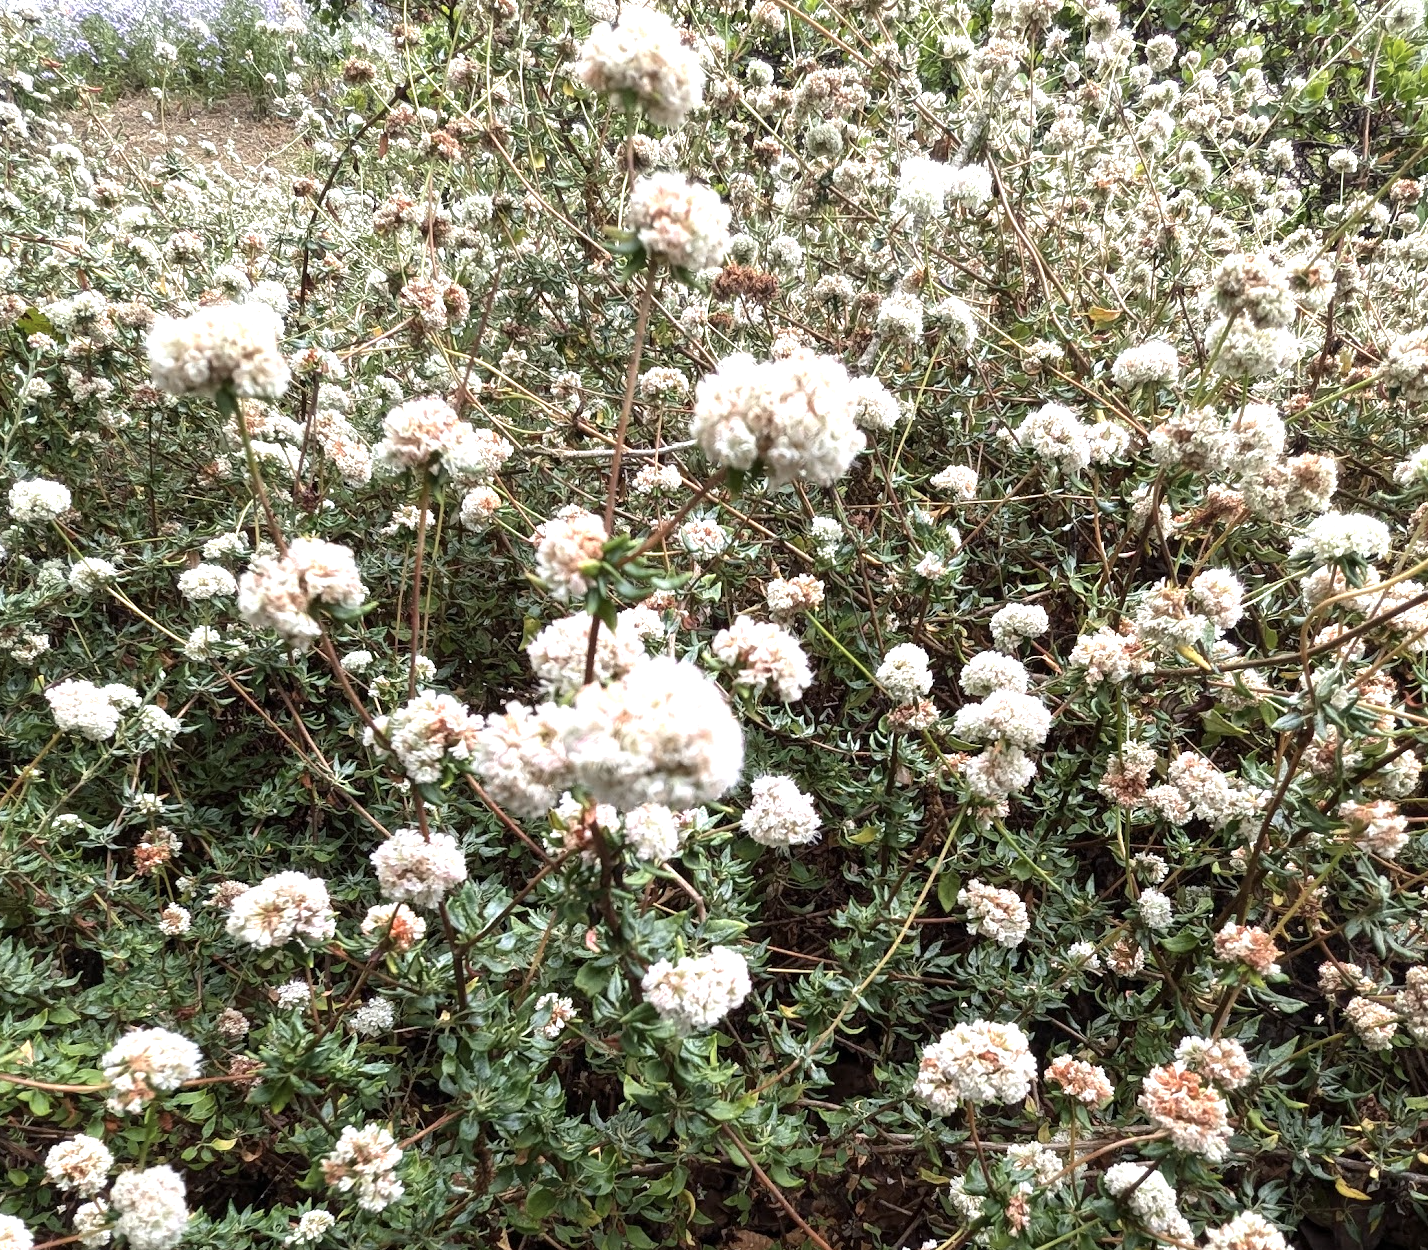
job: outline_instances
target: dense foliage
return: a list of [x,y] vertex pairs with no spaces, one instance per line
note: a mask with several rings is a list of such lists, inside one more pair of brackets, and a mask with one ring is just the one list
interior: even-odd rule
[[145,165],[122,145],[75,144],[82,64],[28,13],[0,19],[8,100],[0,102],[0,393],[8,514],[0,588],[0,875],[1,1250],[79,1238],[79,1245],[623,1246],[788,1245],[1273,1250],[1302,1226],[1334,1227],[1343,1243],[1420,1245],[1428,1096],[1428,864],[1419,835],[1428,573],[1428,281],[1422,2],[1127,17],[1103,2],[686,5],[678,12],[493,2],[367,29],[309,30],[293,11],[251,29],[257,88],[304,140],[279,170],[193,143]]

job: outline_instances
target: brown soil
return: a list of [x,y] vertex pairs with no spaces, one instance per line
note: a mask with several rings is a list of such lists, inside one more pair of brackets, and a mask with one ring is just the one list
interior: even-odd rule
[[[267,164],[287,173],[301,167],[306,144],[287,122],[273,117],[257,117],[248,99],[236,98],[208,103],[196,100],[165,100],[162,115],[157,102],[148,95],[133,95],[111,102],[92,101],[85,109],[73,111],[64,118],[75,128],[76,144],[100,159],[146,163],[170,151],[177,151],[194,161],[222,160],[229,168]],[[217,158],[198,147],[205,140],[217,147]]]

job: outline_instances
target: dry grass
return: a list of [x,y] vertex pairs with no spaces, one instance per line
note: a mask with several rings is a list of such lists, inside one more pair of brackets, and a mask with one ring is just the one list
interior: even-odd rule
[[111,102],[93,101],[85,109],[72,111],[64,119],[74,127],[78,146],[102,160],[127,160],[145,163],[176,149],[194,159],[215,159],[197,150],[201,140],[212,143],[225,163],[252,166],[267,164],[285,173],[298,168],[305,144],[288,123],[272,117],[258,118],[248,100],[236,97],[211,103],[169,99],[161,116],[157,102],[147,95],[133,95]]

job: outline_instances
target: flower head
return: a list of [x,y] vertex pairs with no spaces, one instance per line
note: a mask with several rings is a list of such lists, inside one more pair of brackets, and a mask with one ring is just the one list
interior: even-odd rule
[[552,726],[569,768],[568,779],[583,787],[596,800],[627,810],[652,801],[679,810],[718,798],[736,783],[743,763],[743,735],[725,699],[713,681],[690,664],[658,656],[636,666],[629,674],[605,687],[593,683],[582,688],[569,708],[549,706],[540,710],[543,721]]
[[134,1113],[139,1111],[159,1093],[172,1091],[188,1080],[196,1079],[201,1074],[202,1058],[198,1047],[188,1039],[164,1028],[134,1029],[122,1036],[100,1059],[100,1065],[112,1089],[107,1105],[117,1113]]
[[369,1124],[359,1128],[350,1125],[344,1128],[334,1148],[321,1162],[325,1182],[339,1193],[354,1193],[360,1209],[378,1213],[403,1196],[404,1187],[394,1172],[404,1154],[389,1131],[377,1124]]
[[298,651],[310,648],[322,632],[318,623],[309,613],[315,601],[343,609],[356,609],[367,596],[352,551],[347,547],[316,538],[294,538],[286,555],[256,555],[239,581],[238,610],[249,625],[272,629]]
[[924,1049],[913,1091],[936,1113],[949,1114],[964,1102],[1013,1104],[1024,1100],[1036,1075],[1036,1065],[1025,1036],[1016,1024],[976,1021],[957,1025]]
[[827,486],[843,475],[867,442],[857,423],[857,401],[846,370],[838,360],[800,348],[779,360],[760,362],[742,352],[725,358],[714,373],[705,376],[698,385],[690,433],[714,463],[744,471],[761,462],[774,486],[798,480]]
[[696,271],[719,266],[729,248],[730,210],[713,190],[701,184],[691,183],[680,174],[662,171],[641,178],[634,185],[629,204],[629,220],[649,258],[681,270]]
[[8,498],[10,515],[18,524],[36,524],[56,519],[71,507],[71,493],[67,487],[56,481],[40,478],[16,481],[10,488]]
[[751,802],[741,817],[741,829],[755,841],[766,846],[787,847],[817,841],[822,821],[812,798],[802,792],[792,778],[785,776],[766,776],[755,779],[751,787]]
[[73,1191],[82,1196],[91,1197],[101,1191],[108,1182],[108,1174],[113,1165],[113,1156],[105,1144],[97,1138],[81,1134],[50,1148],[45,1157],[46,1179],[62,1191]]
[[141,1170],[122,1172],[113,1184],[109,1201],[118,1218],[113,1231],[127,1240],[132,1250],[169,1250],[181,1241],[189,1219],[186,1203],[186,1187],[182,1177],[167,1164]]
[[696,52],[684,46],[679,33],[668,17],[642,4],[627,4],[620,12],[618,25],[599,22],[581,49],[574,73],[594,92],[625,98],[638,105],[657,124],[671,128],[680,126],[688,112],[702,104],[705,75]]
[[1228,1122],[1228,1109],[1223,1096],[1183,1062],[1178,1061],[1154,1068],[1145,1077],[1138,1104],[1154,1124],[1169,1131],[1174,1144],[1184,1150],[1200,1154],[1215,1162],[1225,1159],[1232,1130]]
[[739,952],[725,946],[714,946],[705,957],[688,956],[673,964],[664,959],[650,965],[642,980],[643,997],[663,1019],[672,1023],[679,1032],[687,1033],[710,1028],[743,1003],[751,988],[746,960]]
[[183,319],[161,318],[154,322],[146,343],[154,386],[172,395],[214,395],[221,387],[230,386],[235,396],[273,400],[285,394],[292,374],[278,344],[283,332],[282,319],[270,306],[260,303],[215,305],[203,308]]
[[336,923],[325,882],[296,871],[286,871],[269,877],[233,899],[226,925],[229,935],[260,949],[280,946],[295,939],[308,946],[318,946],[335,936]]
[[467,868],[464,855],[454,837],[444,833],[431,833],[427,839],[415,828],[397,829],[371,856],[384,897],[395,902],[406,902],[419,909],[434,909],[448,893],[467,879]]

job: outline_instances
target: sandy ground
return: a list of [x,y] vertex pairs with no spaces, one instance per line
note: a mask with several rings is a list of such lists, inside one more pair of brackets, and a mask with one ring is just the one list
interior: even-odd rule
[[246,98],[207,103],[171,99],[165,102],[163,115],[153,97],[138,94],[109,103],[93,102],[87,108],[70,112],[65,118],[75,129],[77,143],[85,150],[105,159],[135,159],[146,163],[170,151],[179,151],[190,159],[207,160],[214,157],[198,148],[204,140],[216,146],[220,155],[231,162],[234,155],[244,165],[270,164],[281,170],[297,168],[304,143],[282,119],[256,117]]

